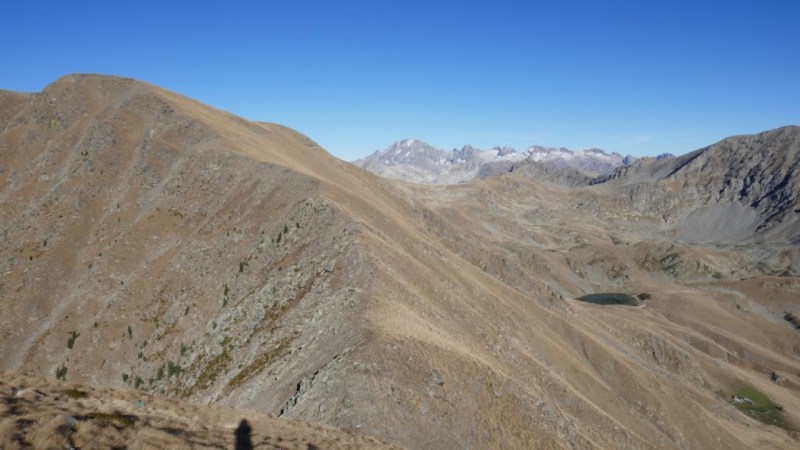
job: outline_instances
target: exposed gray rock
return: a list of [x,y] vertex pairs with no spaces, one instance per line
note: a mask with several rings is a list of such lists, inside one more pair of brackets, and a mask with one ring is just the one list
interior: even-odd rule
[[656,158],[644,158],[629,166],[618,168],[616,172],[592,183],[608,183],[620,187],[628,196],[628,206],[636,211],[659,214],[666,223],[684,222],[679,234],[689,241],[699,242],[714,241],[739,241],[759,231],[770,232],[759,237],[782,237],[794,242],[800,241],[800,127],[789,126],[753,135],[729,137],[715,144],[678,157],[663,156]]
[[[544,164],[543,169],[534,169],[530,175],[536,175],[545,170],[548,181],[570,184],[586,184],[584,178],[611,174],[618,167],[632,163],[636,158],[630,156],[624,157],[616,152],[610,154],[595,148],[578,151],[574,151],[564,148],[554,148],[535,145],[520,153],[510,147],[495,147],[486,151],[477,149],[470,145],[447,152],[415,139],[409,139],[396,142],[383,151],[377,151],[364,159],[354,161],[355,164],[369,171],[385,177],[426,184],[449,184],[490,177],[508,172],[519,162]],[[555,173],[564,170],[563,174]]]

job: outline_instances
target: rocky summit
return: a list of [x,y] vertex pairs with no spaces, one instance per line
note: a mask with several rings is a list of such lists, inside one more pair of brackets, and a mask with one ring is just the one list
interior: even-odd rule
[[[0,388],[0,446],[11,447],[81,446],[88,434],[113,446],[227,447],[246,436],[253,448],[371,447],[393,445],[408,448],[797,448],[800,425],[800,192],[800,127],[787,127],[750,136],[736,136],[682,156],[615,163],[614,171],[547,165],[508,149],[441,151],[417,141],[404,140],[362,162],[397,171],[428,164],[454,184],[416,184],[391,180],[332,157],[309,138],[280,125],[248,121],[141,81],[93,75],[70,75],[31,95],[0,91]],[[484,169],[494,163],[508,164],[508,170]]]

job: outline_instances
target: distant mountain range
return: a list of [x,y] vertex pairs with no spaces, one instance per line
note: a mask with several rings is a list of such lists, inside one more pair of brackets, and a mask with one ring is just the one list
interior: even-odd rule
[[[394,143],[382,151],[376,151],[367,157],[353,162],[358,166],[383,177],[427,184],[452,184],[512,171],[534,165],[537,173],[544,171],[551,173],[576,173],[578,178],[591,179],[598,176],[612,174],[617,168],[630,165],[639,158],[630,155],[624,156],[615,152],[609,153],[597,148],[575,151],[563,147],[557,148],[534,145],[521,152],[509,147],[493,147],[489,150],[481,150],[468,145],[448,151],[434,147],[422,141],[414,139],[405,139]],[[664,154],[657,158],[671,157],[671,154]]]

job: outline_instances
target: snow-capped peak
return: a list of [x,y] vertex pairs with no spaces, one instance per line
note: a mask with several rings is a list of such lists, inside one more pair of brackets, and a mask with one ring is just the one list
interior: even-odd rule
[[418,139],[403,139],[394,143],[382,151],[377,151],[366,158],[357,162],[363,168],[388,177],[435,184],[465,181],[480,176],[487,176],[510,170],[513,165],[524,160],[562,168],[580,169],[590,173],[601,174],[611,173],[618,167],[624,164],[622,156],[616,153],[608,153],[597,148],[575,151],[563,147],[557,148],[534,145],[521,153],[509,147],[493,147],[489,150],[481,150],[468,145],[448,151],[434,147]]

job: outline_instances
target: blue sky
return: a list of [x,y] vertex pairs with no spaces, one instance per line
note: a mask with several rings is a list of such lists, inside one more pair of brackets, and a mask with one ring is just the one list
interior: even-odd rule
[[144,80],[250,119],[277,122],[300,130],[339,158],[355,159],[403,138],[418,138],[446,150],[468,144],[483,148],[499,145],[523,149],[533,144],[575,148],[597,147],[626,154],[684,153],[734,134],[746,134],[800,122],[800,2],[773,0],[751,1],[481,1],[300,1],[223,3],[198,1],[124,2],[45,2],[33,0],[4,5],[0,40],[3,46],[0,88],[21,91],[37,91],[64,74],[79,72],[115,74]]

